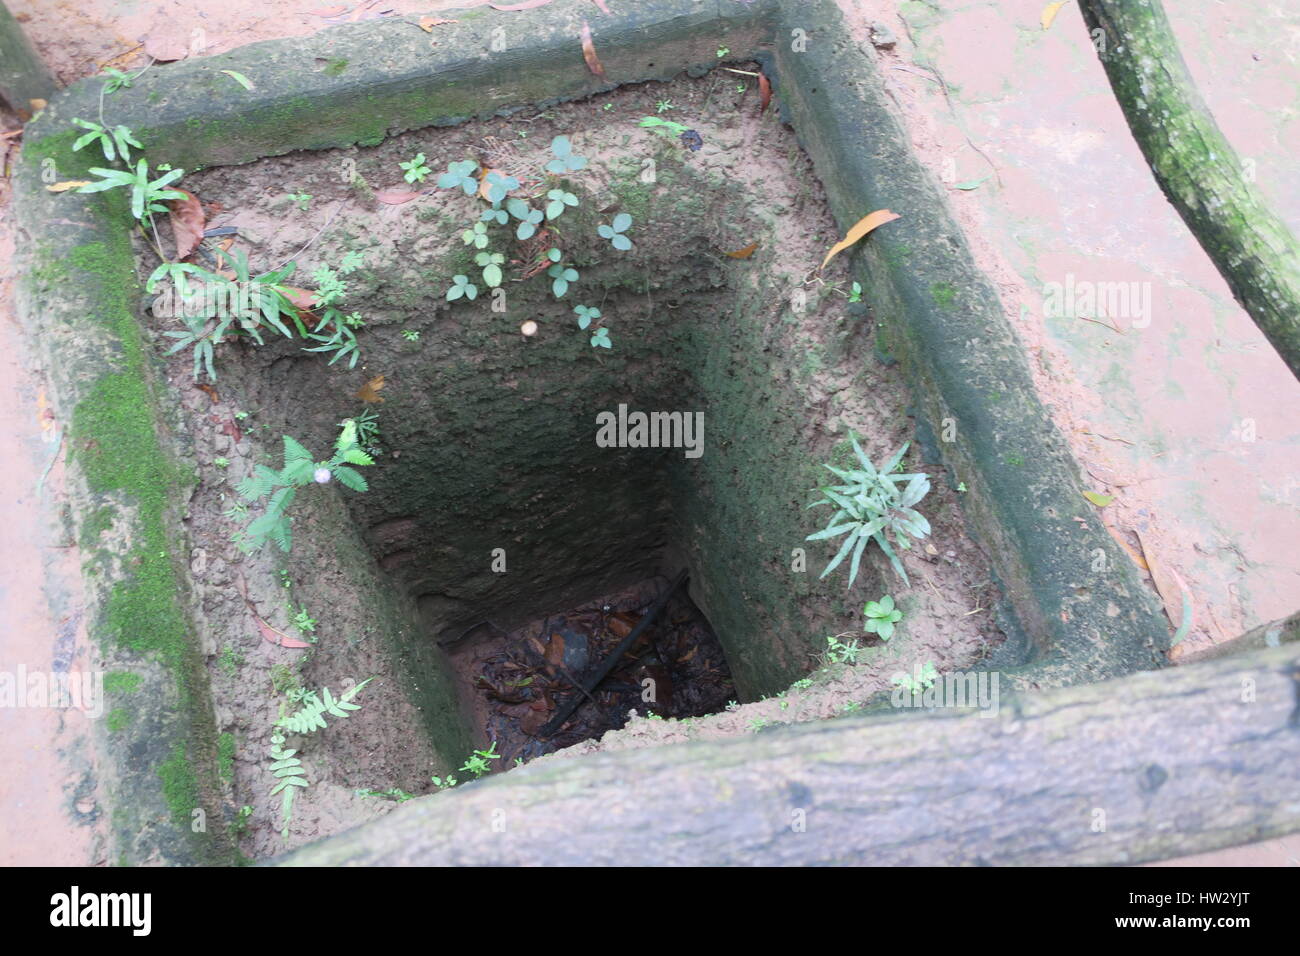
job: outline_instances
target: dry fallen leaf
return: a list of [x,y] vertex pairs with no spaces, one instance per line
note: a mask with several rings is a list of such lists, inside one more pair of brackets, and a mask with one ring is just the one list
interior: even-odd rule
[[486,201],[489,197],[488,195],[492,185],[488,180],[488,175],[494,172],[500,176],[505,177],[506,175],[504,171],[494,167],[485,167],[480,167],[480,183],[478,192],[478,196]]
[[29,101],[29,105],[33,114],[37,113],[46,108],[48,104],[47,100],[40,98],[31,98]]
[[835,255],[853,245],[879,226],[902,217],[887,209],[873,211],[862,219],[849,230],[845,238],[835,245],[829,252],[821,265],[823,269]]
[[189,191],[175,187],[180,192],[184,193],[186,198],[168,201],[169,217],[173,232],[176,249],[175,259],[181,262],[191,255],[202,240],[206,224],[200,201]]
[[759,242],[755,241],[745,247],[735,251],[726,253],[727,256],[736,259],[746,259],[752,256],[759,246]]
[[562,664],[565,647],[565,639],[561,634],[557,633],[551,634],[545,650],[544,657],[547,663],[554,667],[558,667]]
[[1163,604],[1167,616],[1177,630],[1172,643],[1177,644],[1186,634],[1192,624],[1193,610],[1190,594],[1182,580],[1172,568],[1168,568],[1156,559],[1149,542],[1139,530],[1136,534],[1154,584]]
[[1125,539],[1121,532],[1102,521],[1110,533],[1112,537],[1129,556],[1133,561],[1137,567],[1144,571],[1149,570],[1147,563],[1144,557],[1133,548]]
[[758,79],[761,95],[760,113],[764,112],[770,104],[772,96],[771,84],[766,75],[760,72],[758,75]]
[[385,376],[381,374],[371,379],[367,382],[355,393],[355,397],[365,402],[373,404],[377,403],[381,403],[385,400],[377,394],[385,387]]
[[189,36],[178,24],[170,20],[164,19],[157,22],[144,40],[144,52],[159,62],[170,62],[185,59],[189,53]]
[[48,191],[58,193],[90,184],[91,181],[64,181],[45,186]]
[[1048,4],[1043,10],[1040,18],[1042,30],[1046,31],[1050,28],[1059,11],[1065,4],[1069,0],[1060,0],[1060,2],[1053,2]]
[[209,396],[210,400],[215,404],[219,401],[218,393],[214,386],[207,384],[199,383],[194,385],[195,389],[202,391]]
[[418,21],[418,25],[424,32],[432,32],[433,27],[440,25],[459,22],[457,20],[431,16],[424,16]]
[[310,648],[310,644],[288,635],[269,624],[253,612],[254,619],[263,638],[272,644],[291,649],[301,649]]
[[422,195],[418,192],[399,190],[388,190],[376,192],[374,196],[378,202],[394,205],[407,203]]
[[316,306],[316,291],[288,286],[279,286],[282,292],[295,307],[304,312],[310,312]]
[[582,43],[584,59],[592,73],[604,79],[605,75],[604,69],[596,53],[591,31],[588,23],[584,19],[581,32]]

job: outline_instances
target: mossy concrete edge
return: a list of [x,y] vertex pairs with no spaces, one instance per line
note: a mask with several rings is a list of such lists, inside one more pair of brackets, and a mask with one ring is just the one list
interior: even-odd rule
[[42,169],[72,166],[68,137],[56,137],[29,148],[13,180],[20,235],[16,301],[21,322],[39,352],[55,413],[65,430],[68,512],[80,549],[87,624],[101,670],[131,677],[108,689],[112,719],[95,723],[101,791],[110,807],[113,864],[234,862],[238,857],[224,824],[215,773],[216,737],[206,673],[186,611],[186,536],[179,517],[193,470],[163,437],[160,380],[134,311],[138,290],[128,232],[129,212],[119,197],[57,195],[44,190]]
[[1170,634],[1157,603],[1081,494],[1078,463],[1039,399],[1020,344],[1004,314],[998,292],[977,265],[940,189],[912,152],[909,139],[896,118],[873,61],[859,54],[836,3],[821,1],[783,5],[775,49],[781,99],[824,184],[833,214],[844,230],[875,209],[888,208],[902,217],[879,228],[852,251],[855,267],[891,353],[902,361],[912,384],[921,443],[967,485],[967,515],[990,554],[1014,618],[1029,640],[1018,661],[1012,653],[1000,654],[990,665],[1014,669],[1027,665],[1017,678],[1044,686],[1101,680],[1163,665]]

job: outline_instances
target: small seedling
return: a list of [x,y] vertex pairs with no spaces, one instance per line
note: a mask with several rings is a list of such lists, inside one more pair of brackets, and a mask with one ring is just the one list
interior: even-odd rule
[[503,279],[502,265],[505,261],[505,254],[483,251],[476,254],[475,263],[482,268],[482,278],[486,286],[493,288],[500,286]]
[[477,750],[468,758],[463,766],[458,769],[462,772],[473,773],[476,778],[481,777],[492,769],[487,761],[493,759],[499,759],[501,755],[496,752],[496,742],[494,741],[487,751]]
[[547,274],[553,279],[552,288],[553,293],[556,298],[562,298],[568,290],[570,284],[579,280],[579,273],[571,267],[567,268],[558,262],[547,269]]
[[892,683],[915,696],[920,695],[923,691],[932,687],[939,676],[933,660],[925,662],[918,676],[903,673],[897,674],[891,679]]
[[293,615],[292,624],[301,634],[314,634],[317,627],[318,621],[310,616],[305,606],[300,606],[300,609]]
[[579,305],[573,310],[578,316],[577,322],[580,329],[585,330],[595,321],[600,319],[601,313],[598,308],[590,307],[583,305]]
[[857,639],[844,643],[840,641],[838,636],[831,636],[826,639],[828,643],[827,658],[836,663],[847,664],[856,664],[858,655],[862,649]]
[[495,170],[487,172],[485,179],[487,184],[486,197],[489,202],[496,204],[504,200],[509,191],[520,188],[521,183],[517,178],[505,175]]
[[106,68],[102,74],[106,77],[103,89],[104,94],[109,95],[123,88],[130,88],[132,85],[132,78],[124,72],[114,68]]
[[574,153],[571,142],[567,136],[560,135],[554,138],[551,144],[551,150],[555,158],[546,164],[545,170],[549,173],[556,175],[562,175],[584,169],[588,162],[587,158]]
[[230,463],[228,458],[222,457],[217,457],[213,459],[214,466],[224,469],[228,467]]
[[656,105],[657,113],[661,114],[670,110],[676,109],[676,107],[672,104],[670,100],[659,100]]
[[602,327],[594,330],[590,343],[593,348],[600,347],[608,349],[612,349],[612,343],[610,339],[610,334],[608,329]]
[[313,196],[306,193],[289,193],[288,197],[297,204],[301,211],[307,211]]
[[854,281],[851,286],[851,290],[848,299],[848,303],[857,303],[862,301],[862,288],[859,282]]
[[489,244],[490,238],[487,232],[487,227],[485,221],[480,221],[475,223],[470,229],[465,230],[462,234],[462,239],[464,244],[473,246],[477,249],[485,249]]
[[381,797],[395,800],[399,803],[414,799],[416,796],[396,787],[384,790],[366,789],[359,789],[355,791],[356,795],[363,798],[370,797]]
[[445,778],[434,775],[430,777],[431,781],[438,790],[442,790],[449,789],[457,785],[458,781],[453,774],[449,774]]
[[410,342],[418,342],[421,334],[419,330],[404,329],[400,331],[403,338]]
[[237,420],[242,421],[246,420],[249,416],[249,413],[245,411],[235,411],[234,416]]
[[641,127],[654,129],[668,133],[673,136],[680,136],[690,131],[688,127],[682,124],[668,120],[661,119],[655,116],[646,116],[638,123]]
[[399,162],[399,166],[404,172],[404,178],[407,183],[422,183],[432,171],[426,164],[425,153],[421,152],[408,162]]
[[468,276],[459,274],[453,276],[453,284],[446,293],[446,301],[454,301],[463,297],[473,301],[478,295],[478,287],[469,281]]
[[730,54],[731,51],[726,47],[719,47],[717,50],[717,57],[720,59],[725,57]]
[[476,175],[479,169],[479,164],[472,160],[448,163],[447,172],[441,175],[437,181],[438,188],[449,189],[460,188],[467,196],[473,196],[479,190],[479,181]]
[[539,225],[543,222],[544,214],[541,210],[535,209],[521,199],[511,198],[506,203],[506,208],[510,215],[519,221],[516,231],[516,238],[521,241],[531,238],[537,231]]
[[234,678],[239,667],[243,666],[245,659],[243,654],[231,646],[225,646],[218,660],[218,664],[227,677]]
[[864,629],[865,633],[877,633],[882,640],[887,641],[893,636],[895,625],[902,617],[901,611],[896,609],[893,597],[886,594],[879,602],[866,601],[863,612],[865,616]]
[[551,189],[547,194],[548,201],[545,212],[545,218],[549,221],[556,219],[564,212],[566,207],[576,207],[580,204],[577,196],[570,192],[559,189]]
[[633,225],[633,217],[626,213],[620,213],[614,219],[612,225],[602,224],[598,226],[598,234],[603,238],[608,239],[616,250],[625,251],[632,249],[632,242],[623,234]]

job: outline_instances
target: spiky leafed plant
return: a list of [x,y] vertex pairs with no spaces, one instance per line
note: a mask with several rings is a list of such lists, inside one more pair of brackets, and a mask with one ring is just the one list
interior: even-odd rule
[[853,450],[861,466],[859,470],[843,470],[827,464],[823,466],[843,480],[844,484],[827,486],[820,489],[824,497],[808,507],[831,503],[838,508],[825,529],[808,536],[807,540],[821,540],[847,535],[837,554],[820,576],[825,578],[852,552],[849,584],[850,588],[858,573],[861,557],[868,542],[874,540],[906,583],[911,583],[890,541],[891,534],[900,550],[910,548],[909,536],[918,540],[930,534],[929,520],[913,509],[930,491],[929,475],[922,474],[895,474],[910,443],[906,443],[878,470],[861,449],[854,436],[849,435]]

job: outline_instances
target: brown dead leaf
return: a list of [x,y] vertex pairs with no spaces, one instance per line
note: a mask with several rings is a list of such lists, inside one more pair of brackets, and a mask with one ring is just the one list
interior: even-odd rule
[[29,105],[33,114],[37,113],[46,108],[48,104],[48,101],[42,98],[31,98],[29,101]]
[[1119,531],[1107,524],[1107,529],[1115,540],[1141,570],[1149,570],[1146,559],[1142,555],[1132,548],[1124,537]]
[[480,184],[478,192],[478,196],[486,201],[492,184],[488,180],[488,175],[494,172],[503,177],[506,175],[503,170],[493,167],[480,167]]
[[157,21],[144,40],[144,52],[159,62],[171,62],[185,59],[189,53],[189,35],[178,23],[167,18],[162,18]]
[[1053,2],[1048,4],[1043,10],[1040,17],[1041,28],[1044,32],[1050,28],[1061,8],[1065,5],[1068,0],[1059,0],[1059,2]]
[[881,209],[873,212],[864,217],[848,231],[845,238],[839,242],[829,251],[820,268],[824,268],[835,255],[853,245],[875,229],[888,222],[902,218],[888,209]]
[[607,626],[611,633],[621,639],[626,637],[635,627],[640,618],[627,612],[618,612],[608,617]]
[[385,400],[377,393],[385,387],[385,376],[381,374],[371,379],[367,382],[355,393],[355,397],[365,402],[373,404],[377,403],[381,403]]
[[565,641],[562,635],[558,633],[551,634],[545,650],[544,657],[547,663],[553,667],[558,667],[562,665],[565,646]]
[[424,16],[418,21],[418,25],[424,32],[431,33],[435,26],[452,23],[458,23],[458,20],[431,16]]
[[311,645],[296,638],[292,637],[277,629],[261,618],[253,609],[251,602],[246,602],[250,612],[253,616],[263,639],[274,645],[292,649],[308,649]]
[[549,718],[549,712],[545,710],[539,710],[533,709],[519,722],[519,729],[524,733],[530,736],[537,736],[542,728],[545,726]]
[[179,192],[184,193],[185,198],[168,201],[169,217],[173,232],[176,249],[176,261],[182,261],[189,257],[201,242],[206,225],[204,214],[199,200],[187,190],[176,187]]
[[141,43],[98,64],[98,68],[101,72],[111,68],[122,69],[135,58],[144,45]]
[[752,256],[759,246],[759,242],[755,241],[747,246],[735,251],[726,253],[727,256],[734,259],[746,259]]
[[524,2],[516,4],[506,4],[488,3],[490,8],[498,11],[509,12],[521,11],[538,8],[551,2],[551,0],[525,0]]
[[[1157,592],[1160,597],[1169,620],[1176,629],[1179,635],[1185,635],[1192,622],[1193,608],[1189,592],[1177,572],[1157,560],[1148,539],[1143,537],[1141,532],[1137,530],[1136,534]],[[1182,638],[1176,635],[1176,640]]]
[[683,656],[682,656],[677,659],[677,664],[683,664],[688,662],[695,656],[699,649],[699,645],[695,645],[692,649]]
[[375,199],[382,203],[394,205],[403,204],[420,197],[421,193],[417,192],[401,190],[386,190],[377,192],[374,195]]
[[771,84],[766,75],[760,72],[758,75],[758,80],[761,96],[760,114],[766,111],[771,102],[772,94]]
[[207,384],[196,384],[194,387],[208,395],[210,399],[213,403],[217,403],[219,399],[218,393],[214,386]]
[[302,312],[310,313],[316,304],[316,291],[281,285],[280,289],[291,303]]
[[602,79],[605,79],[605,71],[596,53],[592,34],[588,23],[584,19],[581,32],[582,45],[584,58],[591,72]]
[[52,184],[46,186],[47,191],[58,193],[90,184],[90,181],[65,181]]

